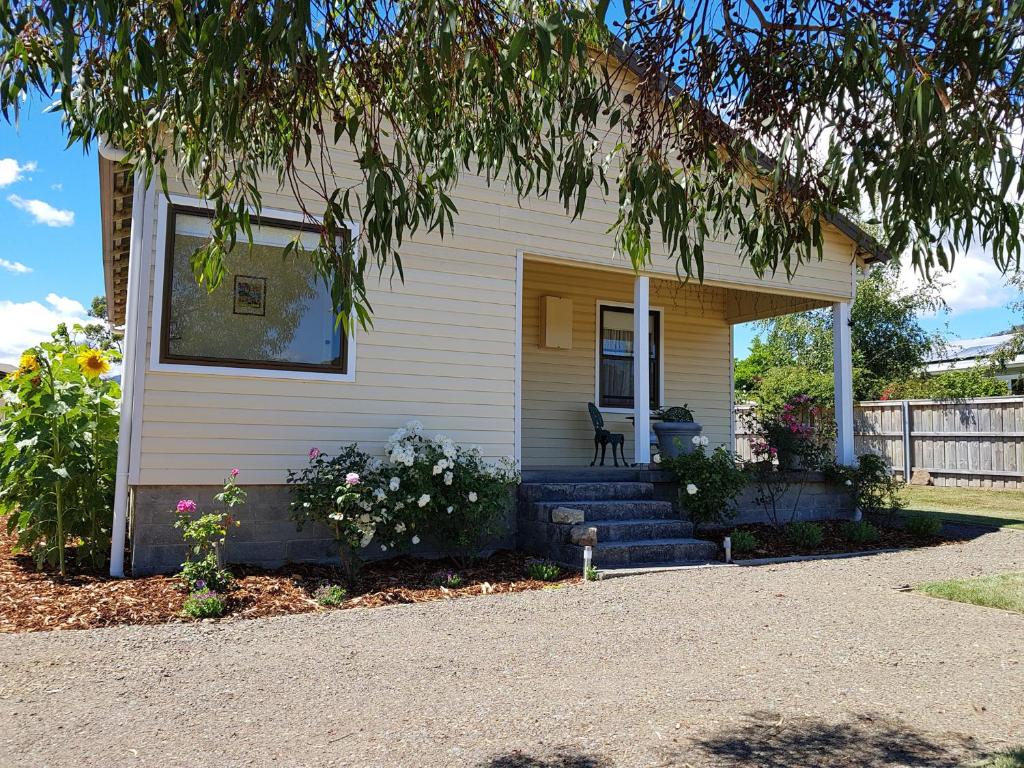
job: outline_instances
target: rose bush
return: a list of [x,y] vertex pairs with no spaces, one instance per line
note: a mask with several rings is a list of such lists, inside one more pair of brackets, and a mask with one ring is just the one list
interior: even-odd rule
[[708,438],[696,435],[693,439],[695,447],[691,452],[662,460],[663,466],[673,472],[680,486],[679,503],[680,508],[694,524],[695,529],[701,525],[711,523],[722,524],[736,515],[735,500],[746,484],[745,476],[735,457],[720,446],[708,455],[705,450]]
[[223,490],[213,498],[229,509],[207,513],[194,517],[198,512],[198,504],[192,499],[183,499],[178,502],[174,511],[176,516],[175,527],[182,532],[182,536],[187,548],[186,560],[182,565],[180,577],[185,588],[191,592],[205,590],[222,591],[230,585],[232,574],[224,567],[223,550],[229,530],[240,525],[229,510],[246,502],[246,492],[236,483],[240,471],[234,467],[225,480]]
[[361,560],[360,552],[373,544],[383,553],[419,545],[425,536],[460,558],[473,553],[487,535],[494,532],[501,517],[511,504],[510,487],[518,481],[518,475],[510,459],[492,465],[484,460],[478,448],[463,448],[445,435],[426,436],[420,422],[410,422],[391,435],[382,458],[372,457],[354,445],[344,446],[334,458],[315,448],[310,451],[306,468],[288,473],[293,493],[292,516],[300,525],[309,520],[323,521],[334,529],[345,569],[352,578]]

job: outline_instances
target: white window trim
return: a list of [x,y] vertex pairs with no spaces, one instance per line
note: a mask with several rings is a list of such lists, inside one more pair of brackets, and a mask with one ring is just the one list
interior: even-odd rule
[[[228,376],[240,378],[261,378],[316,381],[356,382],[356,347],[355,314],[352,315],[352,329],[346,341],[346,369],[344,373],[274,369],[260,369],[230,366],[172,363],[161,361],[163,301],[168,238],[174,235],[167,230],[168,215],[170,206],[183,206],[210,209],[214,206],[208,201],[188,196],[172,194],[169,199],[164,195],[159,196],[157,235],[154,255],[155,269],[153,289],[153,311],[150,338],[150,350],[149,369],[154,372],[180,374]],[[265,208],[261,212],[264,216],[286,221],[305,222],[310,220],[300,212]],[[359,226],[356,222],[344,221],[344,225],[349,228],[354,241],[359,235]]]
[[[595,371],[594,402],[602,413],[606,413],[630,415],[634,413],[633,408],[601,407],[600,402],[601,318],[601,307],[623,308],[634,309],[634,304],[630,302],[620,302],[598,299],[596,303],[595,322],[595,357],[594,361]],[[665,349],[664,343],[665,331],[665,313],[663,307],[650,305],[649,310],[659,315],[659,339],[658,390],[663,407],[665,397],[664,381]]]

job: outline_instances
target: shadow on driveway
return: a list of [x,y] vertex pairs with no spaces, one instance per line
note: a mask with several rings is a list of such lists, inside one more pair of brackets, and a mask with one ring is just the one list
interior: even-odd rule
[[983,752],[974,738],[957,735],[934,735],[918,731],[899,721],[879,715],[863,715],[845,723],[832,723],[814,718],[785,719],[775,712],[756,712],[748,715],[748,722],[693,741],[695,750],[685,757],[694,765],[723,766],[758,766],[762,768],[805,768],[812,765],[827,768],[890,768],[894,766],[909,768],[958,768],[977,758]]
[[[964,768],[986,754],[974,738],[955,734],[937,735],[918,731],[899,721],[879,715],[863,715],[844,723],[833,723],[814,718],[785,719],[776,712],[754,712],[748,714],[744,723],[689,740],[688,744],[659,750],[644,765],[672,768],[849,768]],[[534,756],[518,751],[500,755],[483,764],[481,768],[631,768],[635,765],[564,749],[545,756]]]

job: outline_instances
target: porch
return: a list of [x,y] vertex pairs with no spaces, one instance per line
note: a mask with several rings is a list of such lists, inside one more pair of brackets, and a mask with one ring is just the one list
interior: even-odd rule
[[831,305],[837,332],[835,341],[837,456],[845,464],[853,460],[852,372],[848,302],[833,303],[822,296],[790,294],[719,284],[710,279],[702,285],[648,275],[636,276],[629,268],[608,269],[528,255],[522,259],[518,407],[520,454],[523,470],[588,467],[594,456],[594,428],[586,405],[591,402],[598,406],[608,430],[625,436],[625,463],[643,467],[651,463],[651,413],[660,408],[687,404],[713,447],[735,448],[733,372],[733,325]]

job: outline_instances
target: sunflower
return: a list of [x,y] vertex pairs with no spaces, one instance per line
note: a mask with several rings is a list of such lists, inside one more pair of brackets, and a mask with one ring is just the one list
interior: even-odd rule
[[110,365],[106,358],[98,350],[90,349],[78,355],[76,359],[79,366],[83,374],[88,378],[95,378],[110,371]]
[[18,369],[13,373],[16,375],[27,375],[38,371],[40,367],[37,357],[35,355],[28,353],[23,353],[20,358]]

